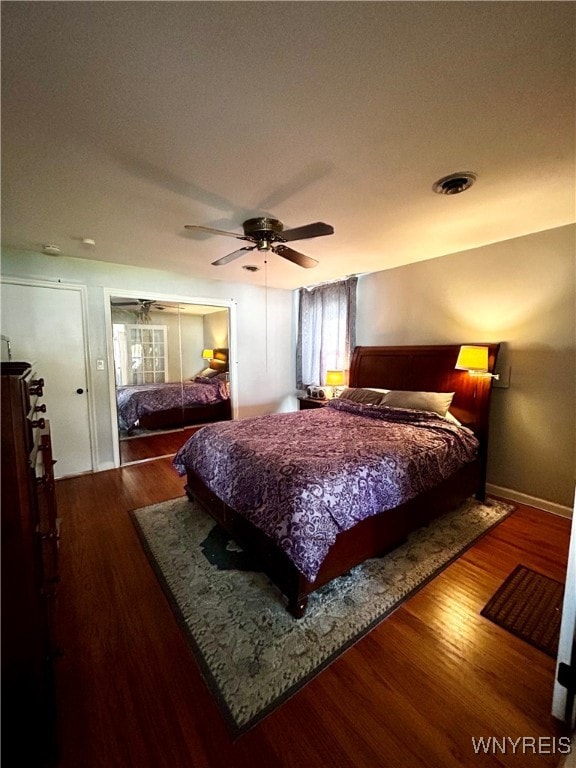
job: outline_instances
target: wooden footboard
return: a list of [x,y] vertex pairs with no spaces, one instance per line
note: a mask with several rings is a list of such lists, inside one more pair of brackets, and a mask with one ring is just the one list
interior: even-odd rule
[[232,419],[230,399],[212,404],[200,406],[179,407],[156,412],[143,415],[139,420],[138,426],[145,429],[168,429],[227,420]]
[[244,549],[259,560],[264,571],[287,599],[288,609],[295,618],[301,618],[305,612],[309,594],[368,559],[386,554],[404,541],[409,533],[427,524],[435,518],[454,508],[473,495],[483,497],[482,463],[478,459],[462,468],[439,485],[402,505],[361,521],[351,529],[341,532],[332,546],[314,582],[308,582],[284,552],[265,534],[227,505],[213,493],[193,471],[188,470],[185,490],[190,499],[196,499],[223,529]]

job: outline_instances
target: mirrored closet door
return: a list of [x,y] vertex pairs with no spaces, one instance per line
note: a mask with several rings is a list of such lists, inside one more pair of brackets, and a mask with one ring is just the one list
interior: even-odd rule
[[229,349],[229,311],[226,307],[111,296],[111,309],[116,405],[118,417],[118,431],[121,465],[174,453],[194,430],[204,424],[231,418],[230,389],[228,371]]

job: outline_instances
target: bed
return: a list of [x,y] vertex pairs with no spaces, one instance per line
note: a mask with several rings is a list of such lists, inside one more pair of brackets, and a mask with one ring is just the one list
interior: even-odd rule
[[117,410],[120,427],[130,435],[136,427],[150,430],[167,429],[232,419],[227,377],[228,365],[228,349],[214,349],[214,357],[209,364],[210,378],[206,375],[182,382],[172,382],[118,387],[116,392]]
[[[475,376],[455,368],[460,345],[394,347],[356,347],[351,363],[348,392],[322,408],[285,414],[276,414],[205,427],[184,444],[173,461],[176,469],[187,477],[186,491],[190,499],[196,499],[241,546],[259,559],[263,569],[286,597],[288,610],[297,618],[304,614],[310,593],[369,558],[384,554],[404,541],[407,535],[470,497],[484,499],[491,377]],[[493,371],[499,344],[485,344],[489,350],[489,372]],[[439,402],[450,403],[448,416],[435,404]]]

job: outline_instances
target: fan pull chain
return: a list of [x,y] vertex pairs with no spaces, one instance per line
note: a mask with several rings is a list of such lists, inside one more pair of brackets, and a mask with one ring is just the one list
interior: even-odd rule
[[265,321],[264,325],[265,335],[265,369],[268,373],[268,281],[267,266],[268,262],[265,256],[264,261],[265,292]]

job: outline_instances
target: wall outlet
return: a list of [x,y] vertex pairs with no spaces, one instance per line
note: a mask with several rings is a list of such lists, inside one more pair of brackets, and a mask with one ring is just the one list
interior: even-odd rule
[[99,370],[103,371],[105,368],[105,361],[102,359],[97,359],[96,362],[96,369]]

